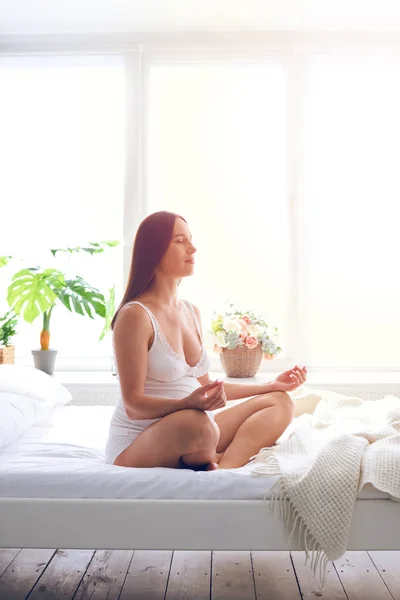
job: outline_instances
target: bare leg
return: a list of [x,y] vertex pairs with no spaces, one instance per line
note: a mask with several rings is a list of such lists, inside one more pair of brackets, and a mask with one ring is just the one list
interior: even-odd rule
[[[182,459],[187,463],[192,459],[195,467],[203,465],[205,466],[215,458],[215,451],[219,438],[219,429],[217,424],[211,421],[204,412],[190,409],[172,413],[155,422],[148,427],[115,459],[114,464],[118,466],[146,468],[162,466],[172,468],[183,468]],[[187,464],[185,468],[193,468]]]
[[215,450],[219,440],[220,433],[218,425],[213,421],[210,422],[213,428],[213,434],[211,438],[203,448],[194,452],[185,454],[180,457],[180,468],[188,468],[196,471],[199,470],[210,470],[210,464],[215,460],[216,450]]
[[249,462],[250,457],[258,453],[261,448],[272,446],[285,430],[293,419],[294,408],[287,404],[275,404],[275,405],[265,408],[256,412],[247,418],[239,427],[232,441],[223,454],[217,466],[223,469],[236,468],[244,465]]

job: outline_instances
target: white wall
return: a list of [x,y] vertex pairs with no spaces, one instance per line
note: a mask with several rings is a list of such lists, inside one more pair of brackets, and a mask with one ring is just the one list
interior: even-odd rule
[[400,30],[400,2],[396,0],[0,0],[0,34],[20,34],[151,31],[196,31],[303,30]]

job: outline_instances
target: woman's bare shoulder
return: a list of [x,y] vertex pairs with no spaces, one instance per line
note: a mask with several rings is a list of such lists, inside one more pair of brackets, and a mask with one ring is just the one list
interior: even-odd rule
[[135,328],[135,331],[140,333],[147,332],[152,333],[152,328],[151,321],[149,316],[143,308],[138,304],[132,304],[128,303],[121,308],[115,323],[114,332],[117,336],[119,332],[126,332],[126,328]]

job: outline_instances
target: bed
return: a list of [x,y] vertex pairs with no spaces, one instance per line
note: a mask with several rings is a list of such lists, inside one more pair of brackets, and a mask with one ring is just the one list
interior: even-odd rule
[[[85,548],[163,550],[305,550],[295,534],[290,543],[282,521],[270,511],[268,493],[276,480],[276,476],[258,477],[251,476],[251,463],[239,469],[206,472],[158,468],[152,469],[129,469],[105,464],[104,449],[113,406],[83,406],[65,405],[55,409],[52,424],[33,425],[17,438],[0,449],[0,547],[47,548]],[[400,502],[393,501],[387,494],[367,485],[357,497],[348,543],[348,550],[400,550]]]

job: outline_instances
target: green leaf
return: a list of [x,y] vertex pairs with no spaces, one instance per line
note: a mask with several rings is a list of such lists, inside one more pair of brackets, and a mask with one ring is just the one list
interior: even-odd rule
[[86,247],[82,247],[81,250],[88,253],[93,254],[100,253],[104,252],[104,249],[99,247],[97,248]]
[[80,247],[82,246],[73,247],[69,247],[65,249],[50,249],[54,257],[57,252],[67,252],[71,254],[73,253],[86,252],[91,254],[91,255],[100,253],[105,252],[103,246],[109,247],[113,247],[118,245],[121,243],[117,240],[105,240],[107,241],[93,242],[89,242],[89,246]]
[[38,272],[34,269],[27,269],[22,270],[15,274],[9,287],[8,286],[7,301],[17,315],[21,314],[26,322],[31,323],[41,314],[48,310],[57,299],[58,292],[64,280],[62,273],[53,269],[47,269],[42,272]]
[[0,320],[0,345],[6,346],[10,344],[11,339],[16,335],[16,327],[18,323],[18,318],[15,314],[13,310],[9,310]]
[[[103,245],[110,247],[114,247],[119,245],[120,243],[120,241],[118,240],[109,240],[105,241],[101,241],[100,244]],[[92,245],[94,244],[92,243],[91,243]]]
[[93,319],[95,314],[104,318],[106,315],[106,310],[104,296],[98,289],[91,286],[80,277],[79,276],[74,279],[65,281],[65,285],[62,290],[59,296],[60,300],[71,312],[75,312],[84,316],[86,315]]
[[92,246],[90,247],[83,247],[82,250],[91,254],[104,252],[105,248],[102,246],[109,247],[113,247],[118,246],[120,242],[117,240],[104,240],[106,241],[94,242],[89,242],[89,246]]
[[1,268],[7,265],[8,263],[12,258],[11,256],[0,256],[0,268]]
[[109,289],[109,297],[106,302],[106,310],[105,321],[104,326],[99,338],[100,342],[110,330],[111,322],[115,313],[115,286]]
[[63,248],[55,249],[50,249],[50,251],[53,255],[55,258],[56,253],[59,252],[64,252],[72,254],[72,253],[76,253],[80,251],[80,247],[72,248],[68,247],[68,248],[61,249]]

